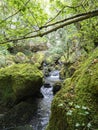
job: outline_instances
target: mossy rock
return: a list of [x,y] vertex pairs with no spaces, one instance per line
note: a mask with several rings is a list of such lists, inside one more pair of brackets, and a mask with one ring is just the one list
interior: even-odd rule
[[6,128],[18,126],[24,125],[30,122],[31,119],[33,114],[34,114],[37,108],[37,107],[38,106],[33,103],[31,104],[27,102],[22,102],[18,104],[12,108],[7,112],[5,114],[0,120],[0,125],[1,123],[0,128],[1,129],[3,129],[5,127]]
[[61,66],[60,65],[56,65],[55,68],[56,70],[60,70],[61,68]]
[[14,64],[15,64],[14,59],[14,55],[9,54],[11,55],[6,55],[6,66],[10,66]]
[[48,77],[49,76],[49,72],[50,72],[48,67],[46,67],[48,66],[44,67],[44,76]]
[[48,47],[46,43],[30,43],[26,45],[26,48],[30,48],[28,49],[31,50],[33,52],[45,51],[49,48]]
[[41,71],[35,66],[30,64],[14,64],[14,65],[4,68],[0,69],[0,94],[1,98],[0,100],[0,104],[11,105],[11,103],[15,103],[14,102],[22,99],[27,98],[31,96],[36,96],[40,94],[40,87],[42,86],[43,80],[43,75]]
[[61,89],[62,85],[61,81],[58,81],[54,83],[53,88],[53,94],[55,94]]
[[0,55],[0,68],[7,66],[6,65],[6,59],[4,55]]
[[17,63],[28,63],[29,61],[28,57],[23,53],[22,52],[18,52],[14,57],[14,62]]
[[46,55],[45,60],[46,65],[49,65],[54,64],[53,57],[51,56],[47,56]]
[[34,54],[33,53],[33,57],[31,57],[31,63],[36,64],[36,65],[39,69],[43,64],[44,60],[44,53],[42,52],[38,52]]
[[72,78],[69,78],[64,81],[62,89],[57,93],[53,100],[51,110],[51,115],[49,123],[46,130],[81,130],[85,129],[85,130],[89,129],[93,129],[97,130],[98,128],[98,49],[95,49],[93,53],[89,55],[89,57],[84,61],[81,64],[79,69],[75,71],[74,76],[73,74]]

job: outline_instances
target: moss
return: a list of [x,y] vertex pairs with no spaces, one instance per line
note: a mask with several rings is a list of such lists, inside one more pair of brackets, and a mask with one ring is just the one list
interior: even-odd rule
[[42,87],[42,85],[43,80],[42,82],[43,75],[41,71],[37,69],[37,67],[33,65],[29,64],[16,64],[12,65],[12,66],[1,69],[0,70],[0,88],[1,98],[0,102],[3,102],[1,103],[6,104],[8,99],[11,101],[11,99],[15,99],[14,102],[16,99],[20,99],[25,97],[32,96],[37,93],[39,93],[41,85]]
[[53,64],[53,58],[50,56],[46,57],[45,58],[45,63],[48,65]]
[[60,61],[60,62],[65,63],[66,62],[66,58],[63,56],[61,56]]
[[28,57],[23,53],[22,52],[18,52],[14,57],[13,60],[14,58],[15,63],[28,63],[29,61]]
[[43,52],[39,52],[32,55],[34,56],[31,58],[31,62],[35,63],[39,63],[41,65],[43,63],[44,59],[44,53]]
[[52,103],[51,112],[52,110],[50,120],[48,126],[46,130],[72,130],[79,129],[77,130],[90,129],[97,129],[98,127],[98,110],[97,112],[98,106],[98,61],[98,49],[95,49],[93,53],[89,55],[89,56],[86,60],[82,62],[79,69],[75,71],[74,76],[73,74],[72,78],[67,79],[64,81],[62,89],[60,90],[54,98],[53,102]]

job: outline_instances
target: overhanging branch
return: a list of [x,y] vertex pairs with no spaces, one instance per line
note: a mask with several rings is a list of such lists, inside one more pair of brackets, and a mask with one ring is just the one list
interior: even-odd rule
[[[63,20],[63,23],[47,31],[33,35],[32,36],[22,37],[15,39],[11,39],[0,43],[1,44],[3,44],[9,42],[19,41],[20,40],[33,38],[37,37],[41,37],[50,33],[64,27],[65,26],[70,25],[70,24],[85,20],[89,18],[91,18],[97,16],[98,16],[98,10],[94,10],[96,11],[89,12],[82,14],[77,15],[73,17],[71,17],[66,20],[67,19]],[[41,29],[40,30],[41,32]]]
[[[60,20],[56,22],[43,26],[40,27],[40,29],[46,28],[51,26],[56,25],[71,20],[72,19],[78,18],[82,16],[85,16],[94,13],[95,11],[92,11],[92,12],[86,12],[86,13],[77,14],[78,15],[72,16],[73,17],[66,18],[62,20]],[[96,10],[97,11],[97,10]]]

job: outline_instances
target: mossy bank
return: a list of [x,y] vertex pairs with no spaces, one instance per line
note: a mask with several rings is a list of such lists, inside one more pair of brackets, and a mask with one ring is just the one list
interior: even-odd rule
[[62,89],[56,94],[52,103],[51,111],[51,115],[49,123],[46,130],[85,130],[89,129],[89,130],[93,129],[97,130],[98,128],[98,48],[96,48],[81,64],[79,68],[75,71],[74,75],[70,78],[68,78],[64,81]]

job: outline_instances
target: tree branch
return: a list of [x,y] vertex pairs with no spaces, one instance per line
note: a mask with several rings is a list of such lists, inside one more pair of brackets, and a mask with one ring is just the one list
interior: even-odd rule
[[[81,1],[78,5],[74,6],[64,5],[62,9],[58,12],[54,18],[49,21],[45,23],[45,25],[40,27],[38,26],[38,29],[32,32],[33,31],[31,31],[24,35],[26,36],[34,32],[39,32],[41,29],[46,28],[50,26],[52,26],[60,23],[64,21],[65,21],[65,19],[64,19],[60,21],[55,22],[51,24],[48,24],[51,22],[56,19],[56,16],[57,18],[64,9],[64,8],[68,7],[66,8],[70,8],[74,9],[79,7],[82,6],[85,1],[86,0],[81,0]],[[70,20],[68,19],[70,18],[67,19],[66,17],[66,20]],[[38,25],[38,23],[36,24]],[[77,14],[77,16],[78,16],[78,15]],[[74,16],[73,17],[74,19]],[[75,15],[75,17],[76,17],[76,16]],[[34,17],[34,19],[35,19],[35,18]]]
[[7,43],[8,42],[12,42],[25,39],[33,38],[37,37],[41,37],[50,33],[64,27],[65,26],[70,25],[70,24],[85,20],[89,18],[91,18],[97,16],[98,16],[98,10],[96,10],[94,11],[81,14],[71,17],[66,20],[67,19],[63,20],[63,23],[47,31],[37,34],[31,36],[16,38],[18,39],[11,39],[0,43],[1,44]]
[[[62,23],[71,19],[73,19],[79,17],[79,16],[87,14],[87,11],[86,13],[82,13],[68,18],[66,18],[62,20],[60,20],[56,22],[46,25],[39,27],[39,31],[38,29],[36,32],[40,31],[45,28],[49,28],[48,27],[56,25]],[[31,31],[26,34],[27,35],[28,35],[32,33],[32,31]],[[35,31],[34,30],[34,32],[35,32]]]

